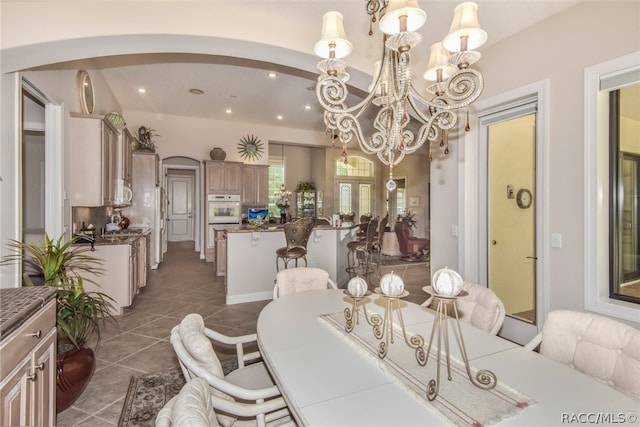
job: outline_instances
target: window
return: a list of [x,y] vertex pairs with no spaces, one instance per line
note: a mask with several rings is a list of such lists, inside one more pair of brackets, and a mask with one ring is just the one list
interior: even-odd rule
[[374,177],[374,167],[373,162],[361,157],[355,156],[349,156],[345,165],[343,158],[341,157],[336,160],[336,176],[362,177]]
[[640,148],[640,110],[640,83],[609,92],[609,124],[610,198],[609,202],[611,215],[609,221],[609,258],[610,262],[609,293],[610,298],[636,303],[640,303]]
[[[585,309],[624,320],[637,321],[638,311],[638,304],[627,300],[612,298],[611,275],[611,263],[619,265],[617,259],[611,259],[610,245],[612,241],[611,225],[612,217],[620,218],[623,200],[613,201],[610,192],[611,188],[610,159],[611,155],[609,124],[610,112],[610,92],[640,84],[640,65],[637,60],[640,51],[625,56],[589,67],[585,71],[585,130],[585,227],[584,231],[585,253],[584,270],[585,292]],[[615,211],[610,212],[611,203],[618,203]],[[623,155],[619,160],[622,169]],[[637,123],[635,127],[637,133]]]
[[280,190],[281,186],[285,181],[285,166],[284,158],[280,156],[269,156],[269,184],[268,188],[269,200],[269,216],[273,218],[280,218],[280,211],[276,205],[276,201],[280,196],[275,194]]

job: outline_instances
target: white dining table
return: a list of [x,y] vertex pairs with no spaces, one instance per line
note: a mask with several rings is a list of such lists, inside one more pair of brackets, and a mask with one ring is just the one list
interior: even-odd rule
[[[264,360],[298,424],[307,426],[396,426],[441,425],[445,422],[425,400],[419,399],[391,375],[380,368],[351,343],[341,337],[319,318],[323,314],[340,313],[352,305],[352,299],[341,290],[317,290],[291,294],[274,300],[262,310],[257,323],[258,344]],[[504,339],[489,334],[461,321],[462,331],[469,361],[473,367],[492,370],[499,380],[537,401],[512,417],[501,420],[498,425],[537,426],[566,425],[569,421],[591,417],[624,417],[626,425],[639,425],[640,403],[586,375]],[[406,328],[423,336],[428,344],[434,320],[434,312],[418,305],[401,300],[401,308]],[[368,312],[383,314],[385,306],[382,296],[373,294],[365,299]],[[451,355],[462,359],[458,346],[452,342]],[[396,345],[406,345],[397,339],[388,352]]]

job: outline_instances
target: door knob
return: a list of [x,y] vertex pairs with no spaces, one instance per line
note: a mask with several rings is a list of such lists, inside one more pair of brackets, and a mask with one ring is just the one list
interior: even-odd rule
[[495,246],[497,243],[497,241],[496,240],[492,240],[491,243],[491,244]]

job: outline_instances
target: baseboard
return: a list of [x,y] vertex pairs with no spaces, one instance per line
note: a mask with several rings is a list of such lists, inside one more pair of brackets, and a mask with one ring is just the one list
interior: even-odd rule
[[231,295],[226,295],[226,304],[230,305],[235,304],[251,302],[258,301],[271,300],[273,297],[273,291],[268,291],[266,292],[260,292],[247,294]]

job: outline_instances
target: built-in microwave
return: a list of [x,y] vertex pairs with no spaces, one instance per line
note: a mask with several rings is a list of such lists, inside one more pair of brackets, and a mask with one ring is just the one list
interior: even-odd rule
[[110,195],[110,199],[112,206],[128,206],[132,204],[132,193],[131,184],[129,181],[121,179],[115,179],[113,186],[112,194]]

